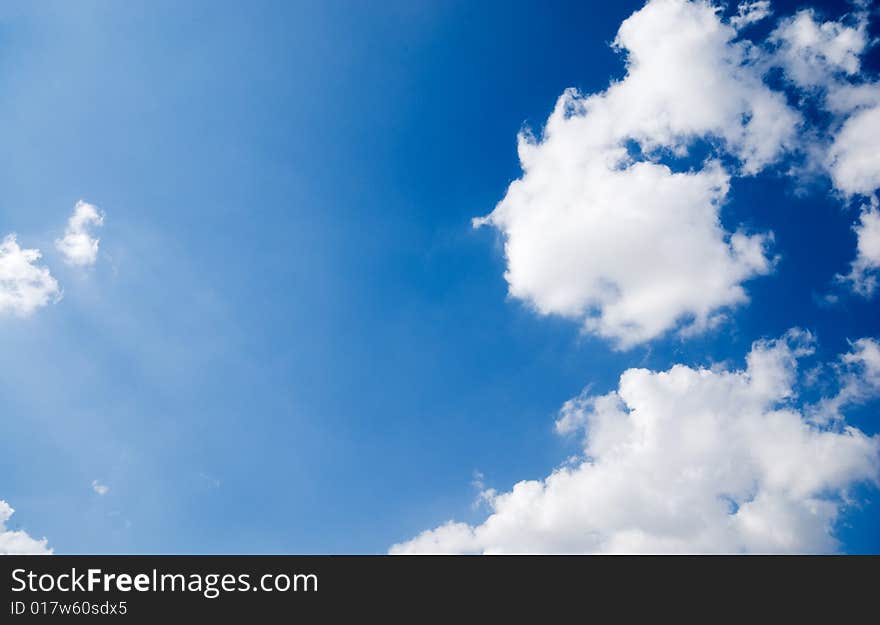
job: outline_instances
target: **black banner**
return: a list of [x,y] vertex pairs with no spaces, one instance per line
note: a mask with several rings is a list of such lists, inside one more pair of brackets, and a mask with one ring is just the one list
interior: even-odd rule
[[412,621],[441,617],[467,623],[479,618],[545,621],[565,615],[590,620],[612,615],[615,621],[647,617],[698,615],[714,619],[723,615],[762,620],[772,613],[789,618],[797,612],[839,620],[858,614],[871,615],[880,571],[880,557],[657,557],[515,556],[484,557],[402,556],[5,556],[0,557],[1,584],[0,623],[108,621],[130,622],[195,621],[264,618],[326,622],[353,618],[370,622],[391,618]]

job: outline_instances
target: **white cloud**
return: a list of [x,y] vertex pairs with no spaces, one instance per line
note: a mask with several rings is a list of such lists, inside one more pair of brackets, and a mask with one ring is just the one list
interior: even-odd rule
[[[880,186],[880,84],[863,72],[859,58],[869,46],[866,5],[836,21],[820,21],[811,9],[780,20],[767,40],[754,44],[740,38],[737,31],[770,15],[769,2],[743,2],[726,25],[718,8],[706,2],[652,0],[621,25],[614,45],[627,53],[627,76],[601,93],[585,95],[569,89],[560,98],[538,138],[524,130],[518,139],[522,173],[491,214],[474,222],[496,226],[504,237],[509,293],[539,311],[579,320],[587,331],[612,339],[623,349],[675,329],[688,334],[715,324],[726,308],[747,301],[742,282],[772,270],[767,235],[728,231],[718,217],[732,178],[756,174],[796,150],[808,160],[804,168],[788,163],[790,173],[810,170],[810,164],[827,171],[840,197],[872,196]],[[834,527],[856,484],[880,479],[880,435],[868,436],[845,422],[847,408],[880,395],[880,342],[863,337],[827,369],[814,367],[804,381],[828,369],[836,373],[836,391],[812,404],[799,399],[798,361],[813,353],[812,336],[793,330],[780,340],[755,342],[741,371],[719,366],[708,369],[676,365],[664,372],[630,369],[621,376],[617,390],[603,395],[584,394],[565,403],[556,425],[560,433],[585,432],[584,455],[541,480],[524,481],[501,493],[478,484],[492,512],[480,525],[449,522],[392,547],[391,553],[448,552],[823,552],[838,549]],[[880,264],[880,213],[874,196],[857,224],[858,250],[847,280],[864,295],[874,291]],[[798,114],[763,81],[772,68],[781,68],[800,106],[825,108],[831,120]],[[696,167],[691,153],[695,142],[707,142],[709,157]]]
[[13,530],[7,529],[6,524],[15,512],[6,501],[0,500],[0,555],[47,555],[52,553],[52,549],[48,547],[47,539],[34,539],[22,530]]
[[[730,173],[714,158],[694,170],[676,171],[660,161],[667,155],[685,156],[694,139],[709,139],[737,158],[736,174],[752,174],[778,159],[795,141],[800,115],[787,106],[783,97],[763,84],[760,70],[751,63],[752,46],[735,40],[736,30],[721,21],[714,6],[680,0],[654,0],[622,23],[614,45],[627,52],[627,76],[604,91],[587,97],[569,89],[560,98],[539,140],[524,131],[518,141],[523,173],[491,214],[474,222],[496,226],[504,235],[510,295],[529,303],[542,314],[556,314],[582,321],[586,330],[614,340],[623,348],[652,339],[684,323],[689,331],[698,331],[718,321],[723,309],[748,300],[741,282],[770,271],[766,235],[726,232],[718,213],[728,191]],[[642,155],[634,157],[626,147],[637,142]]]
[[103,214],[93,205],[81,200],[76,203],[73,214],[69,219],[64,236],[56,241],[56,247],[63,255],[67,263],[81,266],[92,265],[96,262],[99,244],[99,239],[91,236],[89,228],[103,225]]
[[871,296],[876,286],[875,270],[880,266],[880,219],[877,212],[877,199],[871,195],[880,187],[880,83],[871,81],[861,70],[860,56],[868,49],[868,12],[861,9],[836,21],[819,22],[812,10],[807,9],[781,21],[768,40],[776,46],[770,63],[782,67],[787,77],[810,96],[810,89],[819,88],[820,95],[817,104],[833,115],[827,138],[818,133],[810,137],[806,147],[813,159],[828,171],[833,185],[847,201],[858,195],[871,197],[871,204],[862,206],[860,222],[855,229],[858,236],[857,254],[848,276],[838,276],[850,284],[854,291],[865,296]]
[[833,396],[824,398],[809,408],[809,414],[812,420],[821,424],[832,422],[842,422],[844,418],[842,412],[847,406],[863,402],[880,394],[880,343],[873,339],[863,338],[853,342],[851,351],[841,357],[835,367],[839,381],[839,389]]
[[738,10],[736,15],[730,18],[729,22],[735,29],[740,29],[764,19],[772,13],[769,0],[758,0],[749,2],[740,2],[737,8]]
[[[812,336],[802,331],[791,331],[780,340],[755,342],[742,370],[692,368],[681,364],[660,372],[632,368],[622,373],[617,390],[601,396],[581,396],[564,405],[557,426],[562,432],[585,431],[584,458],[577,463],[559,468],[543,480],[524,481],[491,499],[492,514],[479,526],[450,522],[391,548],[391,553],[536,553],[827,552],[836,550],[835,522],[847,501],[847,491],[860,482],[877,480],[880,473],[880,436],[870,437],[839,420],[822,427],[797,405],[797,361],[812,352]],[[853,351],[841,359],[839,409],[877,394],[880,353],[877,342],[865,339],[853,343]],[[844,390],[854,384],[860,386],[858,394]]]
[[858,224],[854,227],[857,237],[857,244],[856,257],[852,264],[849,274],[839,278],[851,284],[854,291],[865,296],[871,296],[877,288],[877,276],[880,269],[880,212],[876,196],[870,205],[863,206]]
[[840,115],[845,115],[864,108],[880,105],[880,84],[874,83],[850,84],[835,84],[825,97],[825,108],[831,112]]
[[36,264],[42,256],[38,249],[23,249],[19,246],[15,234],[9,234],[0,243],[0,313],[11,312],[20,316],[27,316],[37,309],[60,299],[61,293],[58,283],[52,276],[48,268]]
[[880,343],[873,339],[863,338],[853,342],[853,350],[842,358],[842,362],[846,366],[845,383],[844,387],[847,391],[846,400],[840,403],[845,404],[855,401],[860,401],[868,397],[873,397],[880,392]]
[[870,197],[870,202],[862,206],[859,222],[855,229],[857,236],[856,256],[847,275],[838,277],[849,284],[856,293],[868,297],[875,292],[877,281],[877,270],[880,266],[880,219],[875,192],[880,186],[880,83],[867,80],[861,74],[860,57],[868,47],[867,12],[859,11],[838,21],[818,22],[812,10],[802,10],[793,17],[782,20],[769,39],[777,45],[773,62],[781,66],[792,82],[803,88],[820,87],[824,90],[819,104],[833,115],[829,139],[824,146],[820,139],[811,149],[815,153],[826,152],[818,159],[830,175],[832,183],[846,200],[860,195]]
[[869,195],[880,186],[880,106],[857,110],[847,119],[835,137],[828,154],[828,167],[835,187],[848,195],[857,194]]
[[103,484],[97,480],[93,480],[92,484],[92,488],[94,492],[101,496],[105,495],[110,491],[109,487]]
[[803,9],[793,16],[781,20],[769,37],[769,42],[776,46],[774,62],[782,67],[790,80],[802,87],[828,86],[842,75],[852,76],[860,71],[860,57],[868,43],[866,17],[861,13],[857,14],[852,24],[836,21],[818,22],[813,9]]
[[786,105],[784,97],[763,85],[761,70],[750,62],[754,51],[747,42],[735,42],[736,30],[720,21],[718,9],[710,4],[680,0],[653,0],[621,24],[615,42],[617,47],[627,52],[627,75],[623,81],[613,84],[602,96],[589,104],[591,108],[605,107],[601,112],[607,124],[610,143],[629,138],[638,140],[643,148],[662,147],[684,150],[691,139],[709,136],[723,139],[729,152],[741,159],[744,172],[754,173],[778,158],[783,149],[793,143],[800,116]]

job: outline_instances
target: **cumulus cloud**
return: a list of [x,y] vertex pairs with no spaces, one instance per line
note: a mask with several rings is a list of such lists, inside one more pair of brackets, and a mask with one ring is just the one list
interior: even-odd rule
[[782,19],[769,37],[769,42],[776,46],[774,62],[782,67],[790,80],[802,87],[826,86],[840,76],[852,76],[860,71],[860,56],[866,48],[868,43],[866,15],[859,13],[852,24],[836,21],[819,22],[813,9],[803,9],[791,17]]
[[[774,162],[795,143],[800,115],[763,83],[761,71],[752,61],[753,47],[737,39],[737,30],[721,21],[715,6],[681,0],[653,0],[621,24],[614,45],[627,54],[627,76],[601,93],[586,96],[569,89],[559,99],[539,138],[523,131],[519,138],[519,155],[523,172],[491,214],[474,222],[495,226],[504,235],[509,293],[544,314],[554,314],[580,320],[586,330],[614,340],[622,349],[646,341],[682,325],[697,331],[717,322],[724,309],[747,301],[743,281],[771,271],[767,235],[725,230],[718,213],[726,198],[732,174],[751,175]],[[691,168],[674,168],[668,162],[688,155],[689,146],[700,139],[716,146],[717,155],[733,156],[736,163],[725,166],[715,156]]]
[[813,144],[808,146],[814,160],[827,171],[836,190],[847,201],[860,196],[870,198],[869,203],[863,204],[859,223],[855,228],[858,238],[856,254],[849,275],[840,277],[850,284],[855,292],[864,296],[872,295],[876,286],[876,270],[880,264],[880,230],[875,193],[880,186],[880,83],[863,73],[860,58],[869,47],[867,5],[856,4],[857,10],[835,21],[820,21],[813,10],[806,9],[789,18],[783,19],[768,38],[774,48],[769,64],[781,67],[791,83],[804,90],[800,95],[808,100],[812,97],[816,104],[832,115],[826,137],[821,130],[810,137]]
[[[724,552],[728,553],[833,552],[839,547],[834,535],[835,523],[848,500],[847,492],[860,482],[876,482],[880,473],[880,436],[870,437],[843,422],[840,410],[877,395],[880,390],[880,350],[876,341],[861,338],[838,363],[840,393],[825,405],[802,406],[798,399],[798,361],[813,352],[813,337],[795,329],[779,340],[755,342],[742,369],[691,367],[679,364],[665,371],[629,369],[621,375],[617,389],[604,395],[584,395],[565,403],[556,426],[561,433],[585,432],[583,458],[560,468],[544,479],[519,482],[511,491],[490,495],[491,515],[480,525],[450,522],[391,548],[391,553],[665,553]],[[829,425],[820,425],[812,416],[833,409],[837,418]]]
[[103,225],[104,218],[100,211],[93,205],[81,200],[76,203],[73,214],[69,219],[64,236],[56,241],[56,247],[63,255],[68,264],[83,266],[92,265],[96,262],[99,244],[99,239],[91,236],[90,228]]
[[779,45],[773,61],[782,66],[790,80],[802,88],[821,87],[822,95],[819,105],[833,115],[827,147],[819,140],[817,151],[826,150],[819,160],[830,176],[835,189],[847,200],[859,196],[870,198],[862,206],[859,221],[855,228],[857,237],[856,256],[847,275],[838,277],[848,283],[857,294],[869,297],[876,291],[877,271],[880,266],[880,215],[875,194],[880,187],[880,82],[867,80],[860,74],[860,57],[867,48],[867,13],[860,12],[848,17],[850,24],[839,21],[818,22],[813,11],[803,10],[793,17],[782,21],[770,37]]
[[48,547],[47,539],[34,539],[22,530],[11,530],[7,528],[6,524],[14,513],[14,509],[4,500],[0,500],[0,555],[47,555],[52,553],[52,549]]
[[[848,203],[867,199],[856,227],[857,255],[845,280],[866,296],[875,290],[880,258],[880,218],[876,194],[880,180],[880,82],[864,73],[860,58],[870,46],[866,2],[835,22],[806,9],[779,20],[765,41],[749,42],[744,29],[770,15],[769,2],[742,2],[726,24],[714,4],[681,0],[651,0],[622,24],[613,44],[627,56],[627,75],[600,93],[563,92],[540,134],[522,131],[518,144],[522,173],[492,212],[474,223],[496,227],[504,237],[509,293],[540,312],[578,320],[585,329],[626,348],[674,330],[693,333],[715,324],[728,308],[747,301],[744,282],[772,270],[769,233],[752,233],[721,223],[720,212],[734,178],[753,175],[783,161],[790,174],[816,170],[827,173],[838,197]],[[584,433],[584,453],[543,479],[519,482],[509,491],[481,490],[492,514],[476,525],[451,521],[390,548],[392,553],[832,552],[839,548],[834,529],[856,486],[880,480],[880,435],[869,436],[846,422],[847,409],[880,396],[880,342],[866,337],[852,342],[850,351],[819,371],[834,372],[835,391],[815,402],[801,399],[799,362],[814,354],[813,336],[795,329],[778,340],[754,343],[743,368],[674,366],[664,371],[628,369],[615,390],[603,395],[584,394],[563,404],[556,426],[560,434]],[[769,87],[767,77],[780,69],[787,94]],[[805,157],[808,167],[793,165]]]
[[0,243],[0,314],[9,312],[21,316],[27,316],[37,309],[61,298],[61,292],[58,283],[47,268],[37,264],[41,257],[40,251],[36,249],[21,249],[14,234],[9,234]]
[[877,275],[880,268],[880,212],[876,196],[872,203],[863,207],[858,224],[854,227],[857,237],[857,243],[856,258],[852,263],[850,272],[845,276],[839,276],[840,279],[851,284],[854,291],[865,296],[871,296],[877,288]]
[[98,480],[93,480],[92,484],[92,488],[94,492],[101,496],[105,495],[110,491],[109,487],[102,483]]
[[[504,238],[509,294],[543,315],[557,315],[579,321],[587,331],[609,339],[624,349],[678,329],[689,335],[715,325],[731,308],[748,301],[744,282],[772,271],[768,233],[747,233],[720,220],[720,210],[736,177],[758,174],[787,155],[799,155],[786,165],[793,176],[826,171],[842,200],[872,196],[880,187],[880,83],[863,70],[861,58],[871,45],[867,4],[853,3],[853,10],[836,20],[825,19],[810,8],[780,19],[765,40],[752,42],[739,31],[771,15],[769,1],[742,1],[726,23],[720,8],[706,1],[652,0],[621,24],[613,45],[626,56],[626,75],[601,92],[587,95],[567,89],[537,137],[529,129],[520,133],[518,151],[523,173],[491,213],[474,224],[495,226]],[[875,211],[862,214],[860,245],[849,281],[856,293],[872,295],[875,262],[861,251],[870,238]],[[766,77],[778,67],[795,97],[769,87]],[[789,100],[808,110],[824,109],[830,116],[802,115]]]
[[820,424],[831,422],[844,422],[843,410],[848,406],[863,402],[880,394],[880,343],[873,339],[863,338],[853,342],[851,351],[841,357],[834,367],[839,381],[839,389],[836,394],[822,399],[813,406],[808,408],[811,419]]
[[849,117],[836,135],[828,155],[828,165],[835,187],[849,195],[858,193],[865,195],[871,194],[876,188],[880,187],[880,106],[860,109]]
[[858,110],[880,105],[880,84],[874,83],[865,83],[857,84],[839,83],[826,93],[824,103],[825,108],[836,115],[846,116]]

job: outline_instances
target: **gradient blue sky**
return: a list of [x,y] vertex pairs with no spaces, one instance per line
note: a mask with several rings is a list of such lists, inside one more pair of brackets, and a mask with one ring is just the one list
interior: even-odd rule
[[[555,434],[552,423],[561,404],[587,386],[606,393],[626,367],[741,361],[752,341],[800,325],[815,332],[825,361],[847,349],[846,339],[880,334],[876,301],[845,295],[836,307],[816,303],[853,257],[855,215],[829,196],[830,183],[820,178],[807,196],[771,173],[735,183],[723,219],[774,232],[782,258],[774,274],[748,283],[752,301],[715,331],[684,341],[672,335],[622,353],[579,331],[578,323],[538,316],[507,295],[501,241],[496,231],[471,228],[471,218],[489,213],[519,172],[515,134],[525,124],[540,127],[565,87],[600,91],[625,68],[608,43],[639,2],[407,2],[79,2],[3,3],[0,14],[0,230],[17,232],[23,245],[40,248],[64,288],[64,300],[26,319],[4,318],[0,324],[0,495],[17,509],[12,526],[47,538],[56,552],[326,553],[375,552],[453,517],[474,522],[486,514],[473,508],[475,471],[488,486],[506,490],[517,480],[545,475],[579,445]],[[105,210],[100,262],[89,271],[60,264],[51,244],[80,197]],[[849,552],[879,552],[877,491],[866,489],[837,532]],[[852,419],[869,434],[880,430],[870,407]],[[105,497],[91,491],[95,478],[111,488]],[[876,49],[865,58],[865,67],[878,69]],[[830,18],[844,9],[826,5]]]

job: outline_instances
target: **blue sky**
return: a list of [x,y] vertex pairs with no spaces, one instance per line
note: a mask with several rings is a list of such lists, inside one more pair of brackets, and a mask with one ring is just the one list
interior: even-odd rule
[[[855,256],[857,204],[840,201],[827,174],[786,177],[787,159],[753,177],[735,177],[720,215],[725,227],[774,232],[775,269],[744,283],[751,301],[735,307],[723,323],[687,339],[670,332],[621,352],[610,339],[583,331],[577,320],[537,314],[528,303],[508,295],[503,237],[494,228],[472,228],[471,219],[490,213],[521,172],[515,135],[524,125],[540,130],[564,88],[598,93],[625,75],[624,58],[609,46],[622,22],[643,3],[531,2],[231,3],[51,2],[3,4],[0,10],[0,225],[25,247],[38,248],[63,289],[63,299],[25,317],[5,315],[0,322],[1,497],[17,510],[8,527],[46,538],[55,552],[244,553],[377,553],[450,519],[479,524],[487,511],[473,503],[481,487],[507,491],[519,480],[541,478],[582,446],[553,430],[560,406],[587,387],[599,395],[613,390],[623,370],[730,362],[738,369],[755,339],[779,337],[796,325],[816,335],[816,361],[829,362],[849,349],[847,340],[880,335],[876,302],[833,283]],[[97,205],[105,214],[97,263],[85,268],[66,265],[53,243],[80,198]],[[846,552],[879,552],[877,489],[859,484],[834,529]],[[848,420],[869,435],[877,434],[876,403],[856,406]],[[879,56],[875,47],[862,56],[861,73],[876,77]],[[834,20],[852,7],[831,3],[821,15]],[[791,15],[797,6],[774,1],[776,16]],[[776,18],[749,34],[763,38]],[[104,496],[93,491],[94,479],[110,488]]]

